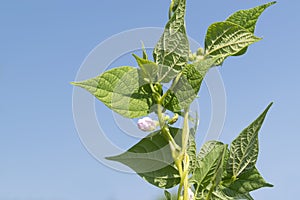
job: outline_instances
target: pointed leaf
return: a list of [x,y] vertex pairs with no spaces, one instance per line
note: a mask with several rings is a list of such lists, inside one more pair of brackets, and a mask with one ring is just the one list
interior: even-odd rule
[[[144,179],[150,183],[158,187],[163,188],[170,188],[176,185],[180,182],[180,177],[176,168],[173,161],[169,144],[163,136],[160,131],[156,131],[145,138],[131,148],[126,152],[120,155],[112,157],[106,159],[117,161],[122,163],[126,165],[132,169],[137,173]],[[179,137],[175,137],[177,134],[181,135],[181,130],[179,129],[170,127],[170,131],[171,135],[176,138],[181,138]]]
[[272,104],[273,103],[271,103],[258,118],[245,129],[244,129],[238,137],[231,143],[230,150],[230,157],[228,161],[227,169],[228,173],[234,175],[232,176],[237,177],[242,173],[253,168],[255,166],[257,159],[259,149],[258,144],[258,133],[262,125],[266,115]]
[[164,74],[161,74],[159,79],[163,82],[166,82],[165,76],[168,76],[168,73],[172,70],[176,70],[178,74],[182,67],[186,64],[188,60],[189,50],[189,46],[188,39],[186,34],[184,16],[185,18],[186,0],[180,0],[172,16],[166,25],[163,34],[159,40],[153,52],[153,56],[155,61],[158,65],[167,66],[169,67],[169,71],[164,71]]
[[153,62],[149,60],[147,60],[143,58],[141,58],[134,54],[132,54],[136,60],[138,64],[141,69],[141,75],[144,80],[149,83],[155,83],[157,80],[158,70],[158,66]]
[[266,9],[270,6],[276,3],[276,1],[275,1],[262,5],[249,9],[245,10],[241,10],[236,12],[227,18],[226,21],[234,23],[248,30],[249,32],[254,33],[255,28],[257,21],[260,16],[264,11]]
[[217,65],[221,65],[226,57],[234,55],[239,52],[246,47],[260,40],[260,38],[256,37],[250,32],[246,29],[242,27],[231,22],[218,22],[211,25],[208,29],[205,40],[205,54],[213,57],[218,56],[222,57],[217,61]]
[[153,104],[152,96],[152,92],[148,84],[142,83],[139,78],[139,71],[135,68],[127,66],[115,68],[105,72],[99,76],[85,81],[72,83],[73,85],[81,87],[85,89],[101,101],[108,107],[114,111],[125,117],[130,118],[136,118],[147,115],[150,111],[150,109]]
[[143,42],[142,43],[142,49],[143,55],[143,59],[148,60],[148,57],[146,49]]
[[[238,11],[227,18],[226,21],[234,23],[248,30],[249,32],[254,33],[256,25],[256,23],[261,14],[263,13],[265,9],[272,5],[276,3],[275,1],[250,9],[246,10],[242,10]],[[242,55],[247,52],[247,47],[246,47],[236,54],[233,56],[237,56]]]

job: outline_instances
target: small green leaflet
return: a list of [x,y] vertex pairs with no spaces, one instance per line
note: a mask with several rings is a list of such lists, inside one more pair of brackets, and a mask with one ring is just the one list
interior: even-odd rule
[[141,73],[140,73],[145,82],[152,83],[160,82],[161,83],[166,83],[170,82],[173,78],[177,76],[178,72],[178,71],[173,68],[170,67],[165,65],[158,65],[155,63],[149,60],[142,58],[138,57],[137,55],[133,54],[133,55],[136,60],[138,64],[141,69]]
[[143,59],[148,60],[148,57],[146,49],[143,42],[142,43],[142,49],[143,55]]
[[272,105],[272,103],[268,105],[268,106],[260,116],[246,128],[242,131],[238,137],[231,143],[230,148],[230,155],[227,166],[227,170],[228,174],[237,177],[248,170],[251,170],[255,165],[257,160],[259,148],[258,141],[258,133],[262,125],[268,111]]
[[[156,131],[143,139],[131,148],[126,152],[122,154],[117,156],[109,157],[107,159],[120,162],[126,165],[132,169],[144,179],[150,183],[158,187],[166,189],[170,188],[176,185],[180,182],[180,177],[176,168],[173,161],[169,144],[163,136],[160,131]],[[181,138],[181,129],[169,127],[170,132],[173,137],[179,142]]]
[[234,23],[225,21],[226,22],[218,22],[211,25],[208,29],[206,34],[205,43],[205,54],[213,57],[220,56],[222,57],[217,61],[217,65],[221,65],[223,63],[224,59],[230,56],[234,55],[239,52],[246,47],[262,39],[255,36],[250,32],[246,29]]
[[140,72],[137,68],[126,66],[117,68],[111,69],[96,77],[85,81],[72,83],[73,85],[81,87],[85,89],[101,101],[108,107],[114,111],[125,117],[130,118],[137,118],[149,114],[151,106],[153,105],[152,92],[150,86],[142,80],[140,80]]
[[142,58],[141,58],[134,54],[132,54],[136,60],[138,64],[141,69],[141,75],[144,80],[145,81],[149,83],[153,83],[157,82],[158,76],[158,68],[157,64],[149,60]]
[[155,48],[153,52],[154,61],[161,66],[166,66],[170,69],[166,71],[164,70],[164,74],[161,74],[159,79],[163,82],[167,82],[169,80],[164,77],[169,75],[167,74],[175,70],[178,74],[181,69],[186,64],[188,60],[189,50],[189,46],[188,39],[186,33],[184,16],[185,18],[186,0],[180,0],[176,9],[174,13],[166,25],[164,31]]

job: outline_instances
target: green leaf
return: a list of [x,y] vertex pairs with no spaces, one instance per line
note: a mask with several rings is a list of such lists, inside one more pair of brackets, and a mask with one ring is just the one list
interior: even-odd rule
[[223,63],[224,59],[228,57],[236,54],[246,47],[262,39],[255,36],[250,32],[246,29],[242,27],[231,22],[218,22],[213,24],[208,28],[205,40],[205,54],[213,57],[218,56],[222,57],[217,61],[217,65],[221,65]]
[[[236,12],[227,18],[226,21],[234,23],[248,30],[249,32],[254,33],[257,21],[260,16],[264,11],[266,9],[277,2],[273,1],[266,4],[249,9],[245,10],[241,10]],[[247,52],[247,47],[246,47],[236,54],[233,56],[237,56],[242,55]]]
[[101,101],[108,107],[114,111],[125,117],[130,118],[137,118],[149,114],[151,106],[153,105],[152,92],[150,86],[141,80],[140,81],[140,77],[139,70],[135,68],[127,66],[122,66],[124,67],[115,68],[105,72],[102,74],[94,78],[85,81],[72,83],[73,85],[81,87],[85,89]]
[[142,58],[141,58],[134,54],[132,54],[136,60],[138,64],[141,69],[141,75],[146,82],[151,83],[155,83],[157,80],[158,71],[158,67],[157,64],[149,60]]
[[[223,159],[227,149],[227,145],[222,144],[224,145],[215,145],[215,147],[210,150],[201,160],[199,160],[198,164],[195,169],[195,170],[191,179],[191,182],[196,183],[197,187],[201,190],[206,189],[207,186],[211,183],[217,185],[216,181],[218,182],[219,177],[220,173],[220,169],[222,172],[223,166]],[[206,148],[206,146],[203,147]]]
[[[180,177],[176,168],[173,161],[169,144],[163,136],[160,131],[156,131],[143,139],[138,143],[132,147],[126,152],[120,155],[107,158],[107,159],[120,162],[126,165],[132,169],[137,173],[144,179],[150,183],[158,187],[163,188],[170,188],[176,185],[180,182]],[[180,138],[181,133],[181,129],[169,127],[171,135],[175,138]]]
[[166,200],[172,200],[172,195],[166,190],[164,190],[164,195],[165,193]]
[[175,70],[179,73],[183,66],[185,66],[188,60],[189,50],[189,46],[188,39],[186,33],[184,16],[185,18],[186,0],[180,0],[172,16],[166,25],[164,31],[155,48],[153,52],[153,56],[155,61],[158,65],[170,67],[168,71],[163,70],[165,74],[161,74],[159,78],[161,82],[167,82],[168,79],[164,78],[171,72]]
[[276,1],[274,1],[266,4],[249,9],[245,10],[241,10],[236,12],[227,18],[226,21],[234,23],[248,30],[249,32],[254,33],[256,24],[258,19],[260,16],[264,11],[266,9],[270,6],[276,3]]
[[242,173],[252,169],[255,165],[257,160],[259,148],[258,141],[258,133],[262,125],[267,113],[270,108],[272,104],[272,103],[268,105],[268,106],[260,116],[246,128],[242,131],[238,137],[231,143],[230,150],[230,156],[228,161],[227,168],[228,173],[234,175],[232,176],[237,177]]
[[230,184],[226,185],[225,186],[229,189],[236,192],[241,194],[248,193],[257,189],[264,187],[272,187],[274,186],[270,184],[265,181],[256,168],[257,167],[253,167],[253,168],[244,173],[239,176],[237,180]]
[[183,109],[188,107],[194,100],[197,96],[202,82],[205,76],[208,71],[216,62],[217,58],[210,58],[212,59],[201,60],[193,64],[189,64],[182,70],[181,75],[176,85],[172,89],[167,91],[167,95],[162,105],[167,109],[173,112],[180,113]]

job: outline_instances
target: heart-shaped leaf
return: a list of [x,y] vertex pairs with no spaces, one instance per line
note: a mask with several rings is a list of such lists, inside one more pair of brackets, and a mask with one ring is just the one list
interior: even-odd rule
[[137,118],[149,114],[151,106],[153,105],[152,92],[149,84],[140,79],[141,75],[139,70],[133,67],[124,66],[117,68],[111,69],[96,77],[85,81],[72,83],[73,85],[81,87],[85,89],[101,101],[108,107],[114,111],[125,117],[130,118]]

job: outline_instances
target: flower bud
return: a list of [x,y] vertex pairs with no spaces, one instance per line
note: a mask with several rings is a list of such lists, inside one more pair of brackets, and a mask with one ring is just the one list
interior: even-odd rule
[[168,124],[172,125],[173,124],[177,122],[179,115],[176,113],[172,118],[168,120]]
[[158,124],[158,122],[148,117],[144,117],[144,118],[138,120],[138,121],[137,125],[140,130],[145,131],[151,131],[155,130]]
[[203,56],[204,54],[204,49],[203,48],[199,48],[196,53],[197,56]]

